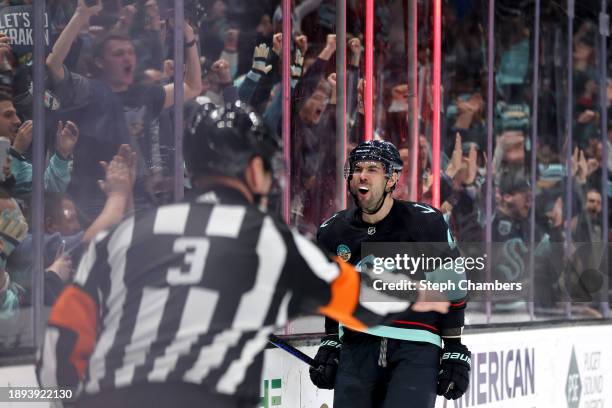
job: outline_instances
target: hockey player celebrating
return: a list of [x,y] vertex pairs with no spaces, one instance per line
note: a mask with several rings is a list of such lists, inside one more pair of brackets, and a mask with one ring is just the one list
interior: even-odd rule
[[263,354],[269,334],[294,315],[319,312],[358,330],[365,330],[369,314],[362,313],[358,302],[359,276],[349,264],[330,260],[315,245],[260,210],[273,182],[273,163],[278,149],[257,115],[237,103],[224,109],[206,105],[197,108],[185,134],[185,158],[197,194],[187,201],[139,213],[127,218],[114,229],[96,236],[82,260],[73,283],[64,291],[51,310],[40,363],[37,372],[42,386],[78,387],[80,391],[79,405],[89,407],[253,407],[258,401]]
[[[449,298],[451,305],[449,313],[444,315],[434,312],[427,312],[414,305],[410,311],[390,325],[371,328],[365,333],[342,327],[330,319],[326,319],[326,334],[314,359],[324,368],[310,370],[311,381],[320,388],[335,389],[334,408],[398,408],[403,407],[434,408],[436,393],[450,399],[458,399],[466,390],[469,382],[470,352],[461,342],[462,328],[464,324],[465,292],[455,291]],[[447,243],[436,255],[457,257],[459,252],[441,212],[426,205],[392,199],[392,193],[398,181],[403,164],[398,151],[391,143],[383,141],[368,141],[360,144],[350,152],[345,173],[350,193],[358,208],[337,213],[321,225],[317,237],[320,245],[352,264],[359,265],[368,254],[361,254],[363,242],[404,242]],[[426,275],[428,280],[462,279],[462,275],[446,270],[433,270]]]

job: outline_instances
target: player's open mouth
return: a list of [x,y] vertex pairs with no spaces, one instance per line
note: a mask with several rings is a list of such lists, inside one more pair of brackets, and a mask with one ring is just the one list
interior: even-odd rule
[[367,194],[369,192],[369,188],[364,186],[360,186],[358,189],[358,192],[363,195]]

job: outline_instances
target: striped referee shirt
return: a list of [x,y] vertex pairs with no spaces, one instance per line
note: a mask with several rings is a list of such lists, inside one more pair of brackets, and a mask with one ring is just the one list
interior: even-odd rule
[[82,392],[89,394],[145,383],[183,382],[203,385],[210,392],[248,397],[258,397],[264,349],[269,335],[291,317],[319,312],[363,330],[371,315],[359,316],[359,277],[350,265],[329,259],[317,246],[249,203],[238,191],[228,188],[216,188],[191,201],[165,206],[127,218],[113,230],[97,235],[81,260],[74,282],[66,288],[52,309],[37,372],[41,386],[80,387]]

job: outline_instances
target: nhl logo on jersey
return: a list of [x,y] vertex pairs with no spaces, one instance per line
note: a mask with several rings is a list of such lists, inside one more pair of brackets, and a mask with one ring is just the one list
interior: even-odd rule
[[500,235],[507,235],[511,232],[512,226],[512,224],[508,221],[502,220],[498,225],[498,231]]
[[369,227],[367,231],[368,235],[374,235],[376,232],[376,227]]
[[351,256],[351,252],[350,248],[346,245],[344,244],[340,244],[337,248],[336,252],[337,254],[343,261],[348,262]]

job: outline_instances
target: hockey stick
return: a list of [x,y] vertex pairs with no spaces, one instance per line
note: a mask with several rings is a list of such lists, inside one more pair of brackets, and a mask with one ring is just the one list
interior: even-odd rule
[[290,354],[307,364],[311,367],[319,371],[323,366],[318,365],[315,360],[299,350],[273,334],[271,334],[268,339],[269,342],[275,346],[286,351]]

